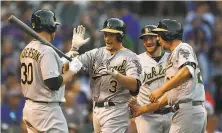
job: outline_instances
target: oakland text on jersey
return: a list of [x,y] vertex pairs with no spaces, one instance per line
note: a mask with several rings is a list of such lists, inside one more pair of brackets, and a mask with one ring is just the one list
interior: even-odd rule
[[[112,66],[109,68],[113,69],[112,68],[118,71],[119,73],[124,74],[125,74],[126,70],[125,69],[126,64],[126,60],[123,60],[123,61],[120,66]],[[110,62],[108,62],[107,65],[108,68],[110,64]]]
[[[106,73],[106,71],[110,64],[110,62],[107,62],[106,65],[106,67],[104,63],[102,63],[98,66],[96,67],[94,63],[92,69],[93,69],[93,73],[94,77],[93,75],[92,79],[95,80],[103,76],[110,75]],[[126,64],[126,60],[122,60],[124,61],[120,64],[122,65],[116,66],[110,66],[110,69],[112,69],[112,68],[116,70],[120,73],[125,75],[126,70],[125,69]],[[103,72],[104,70],[104,74]]]
[[144,72],[144,76],[143,83],[145,83],[149,85],[156,80],[166,77],[165,76],[166,69],[162,66],[164,65],[160,65],[156,67],[152,67],[152,71],[149,73]]
[[38,50],[31,48],[25,48],[22,52],[20,56],[20,59],[25,58],[31,58],[37,61],[39,58],[41,54]]

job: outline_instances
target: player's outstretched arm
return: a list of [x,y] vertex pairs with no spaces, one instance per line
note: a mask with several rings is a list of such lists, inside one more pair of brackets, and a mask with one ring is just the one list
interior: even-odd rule
[[[56,77],[45,79],[44,82],[47,87],[53,91],[55,91],[59,90],[60,87],[65,84],[71,80],[74,74],[75,74],[81,69],[82,65],[82,64],[78,59],[74,58],[69,64],[70,64],[69,69],[69,70],[64,73],[65,74],[59,75]],[[53,54],[49,54],[44,58],[45,60],[42,59],[42,67],[46,66],[45,63],[49,63],[47,61],[51,59],[52,60],[53,60],[52,55]],[[43,70],[42,68],[42,73],[45,74],[43,73],[48,73],[49,70],[51,74],[56,74],[56,71],[54,71],[50,69]]]
[[161,108],[165,106],[166,104],[167,106],[167,100],[168,102],[167,96],[164,96],[160,98],[156,103],[152,103],[147,105],[142,106],[138,106],[134,104],[130,104],[129,102],[129,107],[131,108],[131,112],[133,117],[136,117],[142,114],[152,112]]
[[73,59],[69,64],[69,70],[67,71],[62,75],[63,79],[63,84],[62,85],[66,84],[68,82],[72,79],[73,75],[74,75],[80,70],[83,65],[82,64],[77,58],[73,58]]
[[164,93],[172,89],[177,87],[185,82],[190,78],[192,77],[192,76],[189,70],[186,66],[182,67],[177,73],[177,74],[170,79],[163,85],[159,88],[153,91],[149,97],[152,102],[154,102],[158,100]]

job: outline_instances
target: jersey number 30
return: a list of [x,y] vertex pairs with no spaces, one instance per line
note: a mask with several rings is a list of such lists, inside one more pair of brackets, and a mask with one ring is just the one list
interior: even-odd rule
[[27,84],[25,83],[30,84],[33,82],[33,68],[32,63],[30,63],[27,65],[24,63],[22,63],[21,66],[21,76],[22,74],[21,78],[22,76],[21,80],[22,84]]

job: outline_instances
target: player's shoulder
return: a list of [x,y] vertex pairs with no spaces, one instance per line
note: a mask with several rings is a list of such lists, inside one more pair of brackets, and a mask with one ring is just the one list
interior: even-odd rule
[[105,47],[102,47],[93,49],[95,51],[102,51],[102,52],[106,51],[106,48]]
[[55,51],[52,47],[45,45],[41,45],[41,48],[44,53],[55,53]]
[[187,43],[182,42],[178,45],[177,46],[172,53],[172,56],[178,56],[179,53],[185,53],[183,52],[188,53],[194,53],[194,51],[192,47]]
[[26,47],[32,48],[37,50],[42,53],[55,53],[55,50],[51,47],[43,44],[39,41],[34,39],[34,40],[31,41]]
[[137,57],[137,54],[130,50],[126,48],[122,51],[123,55],[133,57],[135,57],[133,56]]
[[179,49],[188,49],[193,50],[193,48],[191,47],[192,46],[187,43],[183,42],[179,45]]
[[91,54],[89,55],[95,55],[96,57],[96,55],[104,53],[105,49],[104,47],[99,47],[101,48],[95,48],[87,52]]
[[27,48],[33,48],[41,44],[40,42],[34,39],[35,40],[33,40],[26,45],[24,49]]

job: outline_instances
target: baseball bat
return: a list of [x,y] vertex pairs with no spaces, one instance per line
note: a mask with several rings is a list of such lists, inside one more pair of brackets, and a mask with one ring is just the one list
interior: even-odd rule
[[45,39],[40,36],[32,29],[20,20],[13,15],[11,15],[8,19],[8,21],[16,25],[26,33],[34,38],[38,40],[45,45],[52,47],[56,52],[60,54],[65,58],[70,61],[72,61],[72,59],[64,54],[64,53],[54,46],[49,42]]
[[[64,53],[54,46],[49,42],[45,39],[40,36],[32,29],[20,20],[13,15],[11,15],[8,19],[8,21],[16,25],[23,31],[34,38],[38,40],[45,45],[52,47],[57,53],[62,54],[60,55],[70,61],[72,61],[72,59],[66,55]],[[83,68],[82,66],[82,70],[85,71],[88,69],[84,67]]]

